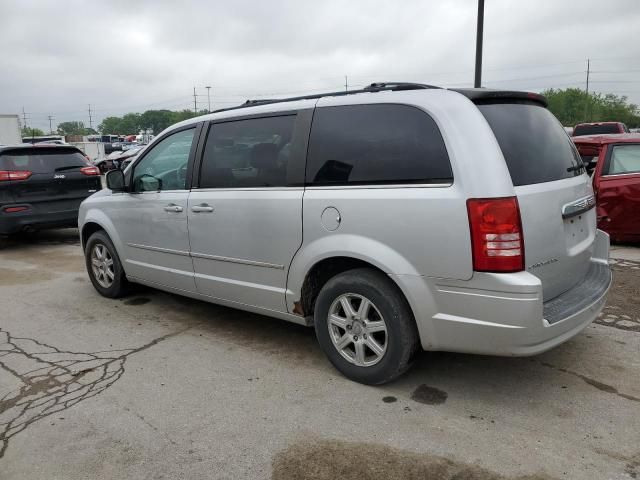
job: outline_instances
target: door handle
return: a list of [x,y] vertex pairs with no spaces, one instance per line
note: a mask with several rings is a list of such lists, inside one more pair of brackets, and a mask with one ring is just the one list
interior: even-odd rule
[[191,207],[192,212],[199,213],[210,213],[214,211],[214,208],[205,203],[199,205],[195,205]]
[[165,205],[164,210],[167,212],[174,212],[178,213],[183,211],[183,207],[174,204],[170,204],[166,206]]

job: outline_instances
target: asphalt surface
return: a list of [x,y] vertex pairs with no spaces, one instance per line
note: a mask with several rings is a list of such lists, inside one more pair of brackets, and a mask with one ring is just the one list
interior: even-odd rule
[[640,328],[640,312],[630,297],[637,291],[640,262],[617,260],[614,289],[621,292],[593,325],[570,342],[534,358],[505,358],[424,352],[409,374],[384,387],[367,387],[346,380],[334,370],[318,348],[312,329],[142,288],[123,301],[101,298],[89,283],[75,230],[64,230],[0,242],[0,479],[215,479],[219,478],[328,479],[339,478],[492,479],[499,478],[620,479],[640,477]]

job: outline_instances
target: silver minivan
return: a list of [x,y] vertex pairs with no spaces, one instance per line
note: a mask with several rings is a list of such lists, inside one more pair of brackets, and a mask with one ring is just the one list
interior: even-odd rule
[[573,337],[591,323],[602,309],[611,281],[608,235],[596,229],[595,197],[577,150],[539,94],[479,89],[442,89],[419,84],[375,84],[356,92],[339,92],[282,100],[256,101],[182,122],[163,131],[125,171],[108,172],[106,188],[81,203],[79,223],[88,273],[97,291],[108,298],[123,296],[130,282],[315,327],[318,342],[334,366],[347,377],[370,385],[388,382],[407,370],[417,349],[511,356],[541,353]]

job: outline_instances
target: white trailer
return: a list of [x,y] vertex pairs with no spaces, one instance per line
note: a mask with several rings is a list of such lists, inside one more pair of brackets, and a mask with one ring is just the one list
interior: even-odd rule
[[70,142],[68,143],[75,146],[80,149],[93,161],[99,158],[103,158],[105,155],[104,144],[96,142]]
[[22,143],[22,138],[21,134],[19,116],[16,114],[0,114],[0,145],[18,145]]

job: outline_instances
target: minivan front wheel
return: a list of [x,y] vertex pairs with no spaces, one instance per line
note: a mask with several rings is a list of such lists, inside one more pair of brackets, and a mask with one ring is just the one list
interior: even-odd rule
[[123,268],[113,244],[107,234],[103,231],[97,231],[90,236],[85,247],[85,258],[87,271],[94,288],[102,295],[109,298],[118,298],[126,294],[128,287],[128,283]]
[[395,379],[407,370],[418,347],[418,335],[412,313],[404,297],[395,284],[383,273],[371,269],[362,268],[347,271],[332,278],[322,288],[316,301],[314,316],[316,335],[321,347],[333,365],[348,378],[366,384],[382,384]]

